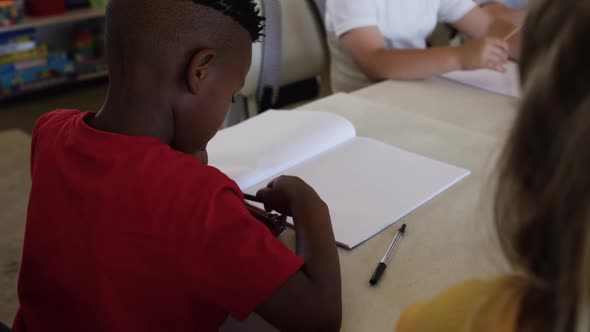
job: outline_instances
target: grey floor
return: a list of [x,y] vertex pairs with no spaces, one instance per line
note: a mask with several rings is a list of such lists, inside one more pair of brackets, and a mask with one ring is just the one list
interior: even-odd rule
[[20,129],[29,133],[32,132],[36,119],[43,114],[52,110],[68,108],[86,110],[97,110],[102,104],[107,88],[107,81],[95,81],[80,85],[63,88],[21,97],[17,99],[0,102],[0,132],[11,129]]

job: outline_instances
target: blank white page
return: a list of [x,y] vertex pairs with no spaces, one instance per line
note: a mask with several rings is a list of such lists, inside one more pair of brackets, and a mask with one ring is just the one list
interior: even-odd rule
[[351,139],[355,137],[356,133],[352,124],[344,118],[331,113],[304,111],[268,111],[264,113],[237,125],[220,131],[208,145],[209,164],[221,170],[238,183],[241,189],[247,188],[264,180],[269,179],[288,169]]
[[510,62],[506,64],[507,73],[501,73],[491,70],[485,69],[470,71],[458,71],[452,72],[442,75],[442,77],[466,85],[492,92],[497,94],[519,98],[521,97],[521,90],[520,86],[518,65],[514,62]]
[[[368,138],[356,138],[320,156],[284,172],[285,174],[298,176],[313,186],[328,205],[330,209],[335,236],[338,243],[350,250],[375,235],[430,200],[468,175],[469,171],[402,150]],[[265,183],[261,183],[252,188],[253,192]]]

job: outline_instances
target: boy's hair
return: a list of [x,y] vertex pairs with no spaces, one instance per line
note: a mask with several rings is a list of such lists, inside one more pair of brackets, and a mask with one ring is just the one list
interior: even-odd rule
[[260,14],[260,10],[257,6],[254,0],[191,0],[196,3],[215,9],[232,18],[248,31],[250,34],[253,42],[258,41],[262,36],[262,32],[264,28],[264,19]]
[[590,62],[590,45],[587,40],[590,29],[590,2],[577,0],[532,0],[529,16],[525,24],[522,49],[521,74],[524,93],[517,120],[505,148],[500,164],[499,181],[495,199],[495,220],[498,234],[504,253],[516,269],[522,273],[526,284],[517,331],[590,331]]
[[[132,67],[140,65],[148,66],[152,71],[141,69],[143,73],[153,72],[155,76],[161,75],[157,80],[161,81],[162,74],[157,74],[159,68],[169,73],[186,69],[187,62],[198,49],[215,47],[219,55],[234,54],[233,48],[226,43],[235,36],[234,26],[245,31],[244,36],[254,42],[261,37],[264,26],[264,20],[254,0],[156,0],[152,1],[138,0],[108,0],[106,14],[106,46],[111,81],[111,85],[129,79],[128,73],[134,71]],[[163,68],[174,66],[178,68]]]

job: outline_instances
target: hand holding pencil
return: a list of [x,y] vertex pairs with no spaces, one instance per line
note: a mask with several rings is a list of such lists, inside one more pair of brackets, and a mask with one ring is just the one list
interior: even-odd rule
[[491,69],[502,73],[506,71],[504,64],[508,61],[509,55],[509,45],[505,40],[494,37],[482,37],[467,42],[458,49],[460,65],[462,70]]
[[511,39],[518,33],[521,31],[522,27],[523,26],[518,26],[503,38],[504,40],[504,41],[508,42]]

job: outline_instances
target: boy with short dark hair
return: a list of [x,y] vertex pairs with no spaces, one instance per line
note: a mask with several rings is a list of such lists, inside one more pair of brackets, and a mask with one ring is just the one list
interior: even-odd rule
[[266,208],[294,216],[297,239],[297,255],[291,252],[247,211],[240,188],[226,176],[207,164],[206,146],[223,122],[233,95],[240,90],[251,63],[251,43],[260,37],[262,20],[252,0],[111,0],[107,9],[107,48],[110,76],[108,95],[101,110],[95,114],[71,110],[59,110],[45,115],[38,121],[33,136],[31,164],[32,185],[19,287],[20,309],[14,324],[15,331],[216,331],[229,314],[242,320],[254,311],[281,330],[339,330],[341,318],[341,294],[338,256],[327,207],[312,188],[297,178],[280,177],[258,193]]

